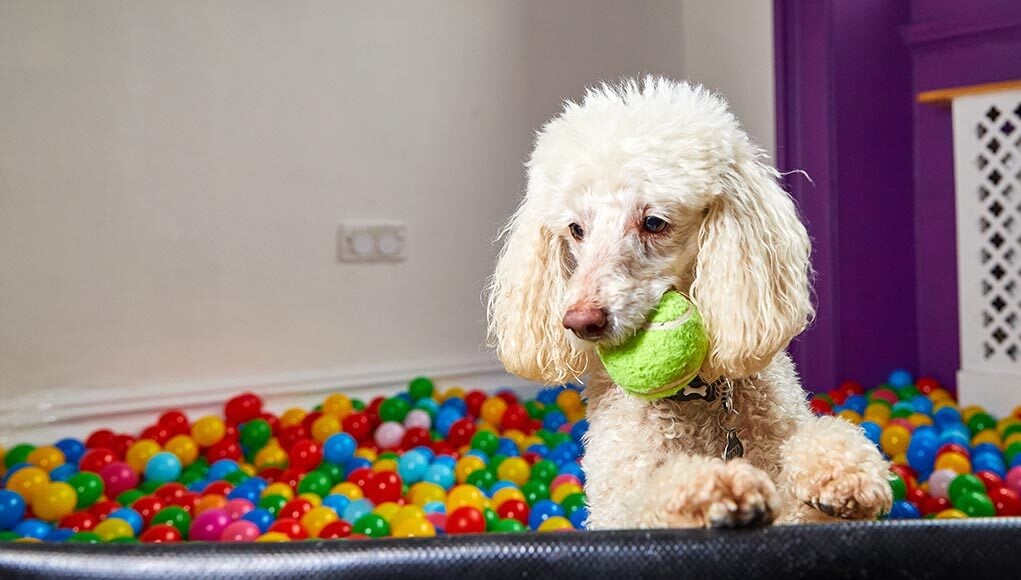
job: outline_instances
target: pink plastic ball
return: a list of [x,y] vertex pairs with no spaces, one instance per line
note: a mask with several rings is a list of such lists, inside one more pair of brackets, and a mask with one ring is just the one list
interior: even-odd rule
[[123,492],[136,487],[139,481],[138,474],[133,471],[126,463],[120,462],[112,462],[105,466],[98,472],[104,483],[105,494],[109,497],[115,497]]
[[252,542],[261,535],[259,527],[255,523],[245,520],[238,520],[231,523],[225,527],[219,539],[223,542]]
[[391,421],[381,423],[375,433],[374,439],[377,445],[382,449],[393,449],[399,447],[405,433],[405,428],[399,423]]
[[237,520],[254,509],[254,505],[249,500],[241,498],[237,498],[228,501],[224,508],[223,508],[231,518],[233,520]]
[[431,426],[431,419],[429,415],[426,411],[419,409],[414,409],[408,413],[404,421],[404,426],[409,429],[414,428],[420,428],[429,429]]
[[550,486],[551,490],[555,489],[561,485],[565,483],[572,483],[577,485],[580,487],[583,485],[580,479],[573,475],[569,474],[560,474],[553,479]]
[[1006,485],[1011,489],[1021,495],[1021,466],[1015,466],[1008,471],[1005,480]]
[[948,469],[941,469],[933,472],[929,478],[929,494],[934,497],[949,499],[948,494],[949,485],[953,479],[957,477],[957,473]]
[[220,539],[226,527],[231,523],[231,519],[228,513],[222,509],[209,509],[199,514],[193,521],[189,531],[189,539],[195,541],[216,541]]
[[446,514],[434,512],[427,514],[425,519],[431,523],[436,530],[445,530],[447,523],[447,518]]

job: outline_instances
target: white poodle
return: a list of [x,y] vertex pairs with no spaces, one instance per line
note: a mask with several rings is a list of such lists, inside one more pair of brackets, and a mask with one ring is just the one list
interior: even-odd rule
[[[889,509],[892,501],[885,459],[856,426],[835,418],[813,416],[785,348],[814,314],[810,298],[810,242],[794,205],[722,99],[702,87],[651,77],[590,90],[581,104],[567,102],[562,113],[541,129],[529,162],[527,194],[503,234],[507,237],[490,287],[490,337],[508,371],[545,384],[559,384],[587,374],[588,432],[584,462],[591,528],[690,526],[742,526],[762,523],[871,518]],[[648,402],[629,396],[612,383],[594,353],[594,344],[618,342],[632,335],[670,287],[689,295],[705,318],[711,350],[699,374],[717,396],[694,401],[674,397]]]

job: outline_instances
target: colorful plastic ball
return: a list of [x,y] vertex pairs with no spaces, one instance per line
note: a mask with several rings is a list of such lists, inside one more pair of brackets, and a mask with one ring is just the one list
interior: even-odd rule
[[164,508],[157,513],[152,519],[152,525],[166,524],[175,527],[181,533],[183,537],[187,537],[192,522],[192,518],[184,508],[172,505]]
[[79,511],[68,515],[61,519],[58,525],[62,528],[70,529],[76,532],[81,531],[89,531],[98,523],[98,519],[90,513],[86,511]]
[[484,532],[486,528],[486,523],[483,514],[480,510],[470,506],[462,506],[448,512],[445,531],[449,534],[457,534],[480,533]]
[[406,428],[410,429],[419,428],[428,430],[432,425],[432,419],[427,411],[420,409],[413,409],[406,416],[403,423]]
[[259,527],[255,523],[244,520],[238,520],[230,523],[224,528],[220,535],[219,540],[223,542],[254,542],[262,533]]
[[370,513],[374,506],[371,501],[364,499],[357,499],[352,501],[351,501],[345,509],[342,517],[349,522],[354,522],[364,515]]
[[392,536],[400,538],[407,537],[432,537],[436,536],[436,530],[432,523],[427,520],[424,518],[409,519],[396,524],[392,528]]
[[134,531],[130,523],[124,520],[116,518],[107,518],[98,524],[93,528],[93,532],[100,537],[101,541],[108,542],[118,538],[129,538],[134,537]]
[[959,474],[966,474],[972,471],[972,467],[971,462],[964,454],[956,452],[945,452],[947,453],[938,454],[935,460],[934,467],[937,470],[947,469]]
[[19,521],[21,521],[25,513],[26,503],[22,495],[13,491],[6,489],[0,489],[0,530],[9,530],[16,526]]
[[189,532],[189,539],[196,541],[218,541],[222,535],[224,530],[231,522],[231,517],[225,510],[219,509],[209,509],[197,515],[190,525]]
[[951,502],[955,508],[961,511],[971,517],[991,517],[995,515],[995,507],[991,499],[984,492],[970,491],[966,491],[955,498],[951,498]]
[[556,516],[564,516],[566,512],[560,505],[548,499],[543,499],[538,501],[532,506],[529,517],[529,527],[534,530],[538,529],[541,523],[550,518]]
[[13,532],[24,538],[33,538],[41,540],[47,536],[53,529],[53,525],[38,519],[28,519],[20,521],[13,529]]
[[144,474],[146,480],[159,482],[161,483],[175,480],[181,475],[182,469],[182,465],[178,456],[170,452],[164,451],[156,454],[151,457],[146,464]]
[[51,481],[68,481],[70,477],[78,473],[78,467],[73,463],[67,463],[57,467],[49,473]]
[[385,421],[378,426],[374,435],[374,442],[382,449],[393,449],[398,448],[405,434],[405,427],[400,423],[393,421]]
[[907,501],[901,500],[894,502],[888,516],[891,519],[916,519],[922,517],[917,507]]
[[248,521],[256,525],[259,529],[261,533],[267,532],[275,519],[272,513],[262,508],[256,508],[241,516],[240,520]]
[[129,508],[122,508],[111,512],[108,516],[108,518],[114,518],[122,520],[128,523],[131,527],[134,535],[138,535],[142,530],[144,526],[143,518],[136,510]]
[[320,532],[318,537],[321,539],[336,539],[349,537],[351,533],[351,524],[343,520],[338,520],[326,525]]
[[51,482],[42,486],[33,494],[31,503],[32,511],[38,518],[52,523],[60,520],[74,511],[77,503],[77,494],[72,486],[64,482]]
[[65,463],[65,457],[62,451],[58,448],[54,446],[44,446],[33,449],[26,457],[26,462],[41,468],[48,473],[57,467]]
[[373,538],[378,538],[390,535],[390,528],[385,519],[378,515],[371,513],[367,513],[356,519],[352,525],[352,533],[359,534]]
[[41,468],[33,466],[26,466],[19,469],[8,477],[5,483],[6,489],[13,491],[21,495],[26,502],[30,502],[33,494],[47,484],[50,480],[46,471]]
[[85,446],[80,440],[73,438],[67,438],[59,440],[55,445],[64,455],[66,462],[77,464],[80,459],[86,450]]
[[180,531],[172,525],[165,524],[153,525],[145,531],[140,537],[141,542],[146,543],[176,543],[182,541],[182,536]]
[[128,464],[120,462],[113,462],[103,467],[99,472],[99,474],[103,481],[105,491],[108,496],[116,496],[123,492],[138,486],[138,474]]

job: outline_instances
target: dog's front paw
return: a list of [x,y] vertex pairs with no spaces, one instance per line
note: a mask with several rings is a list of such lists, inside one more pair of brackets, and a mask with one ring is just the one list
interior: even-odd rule
[[873,519],[890,510],[892,503],[892,492],[885,473],[859,466],[846,465],[825,471],[820,471],[807,486],[801,486],[798,495],[800,500],[830,516],[843,519]]
[[667,503],[666,524],[671,527],[715,527],[734,528],[769,524],[773,521],[780,507],[780,499],[775,485],[766,473],[743,460],[735,460],[725,463],[720,462],[707,465],[697,473],[693,473],[691,478],[675,483],[678,487]]

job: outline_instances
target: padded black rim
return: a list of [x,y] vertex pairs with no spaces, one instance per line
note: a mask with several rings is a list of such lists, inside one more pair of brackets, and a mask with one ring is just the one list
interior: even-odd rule
[[5,578],[313,578],[425,578],[441,580],[531,578],[694,578],[699,580],[775,578],[977,578],[1021,578],[1021,518],[994,518],[977,520],[919,520],[801,526],[776,526],[755,530],[650,530],[454,536],[426,539],[307,542],[272,544],[221,544],[205,543],[162,545],[0,544],[0,577]]

